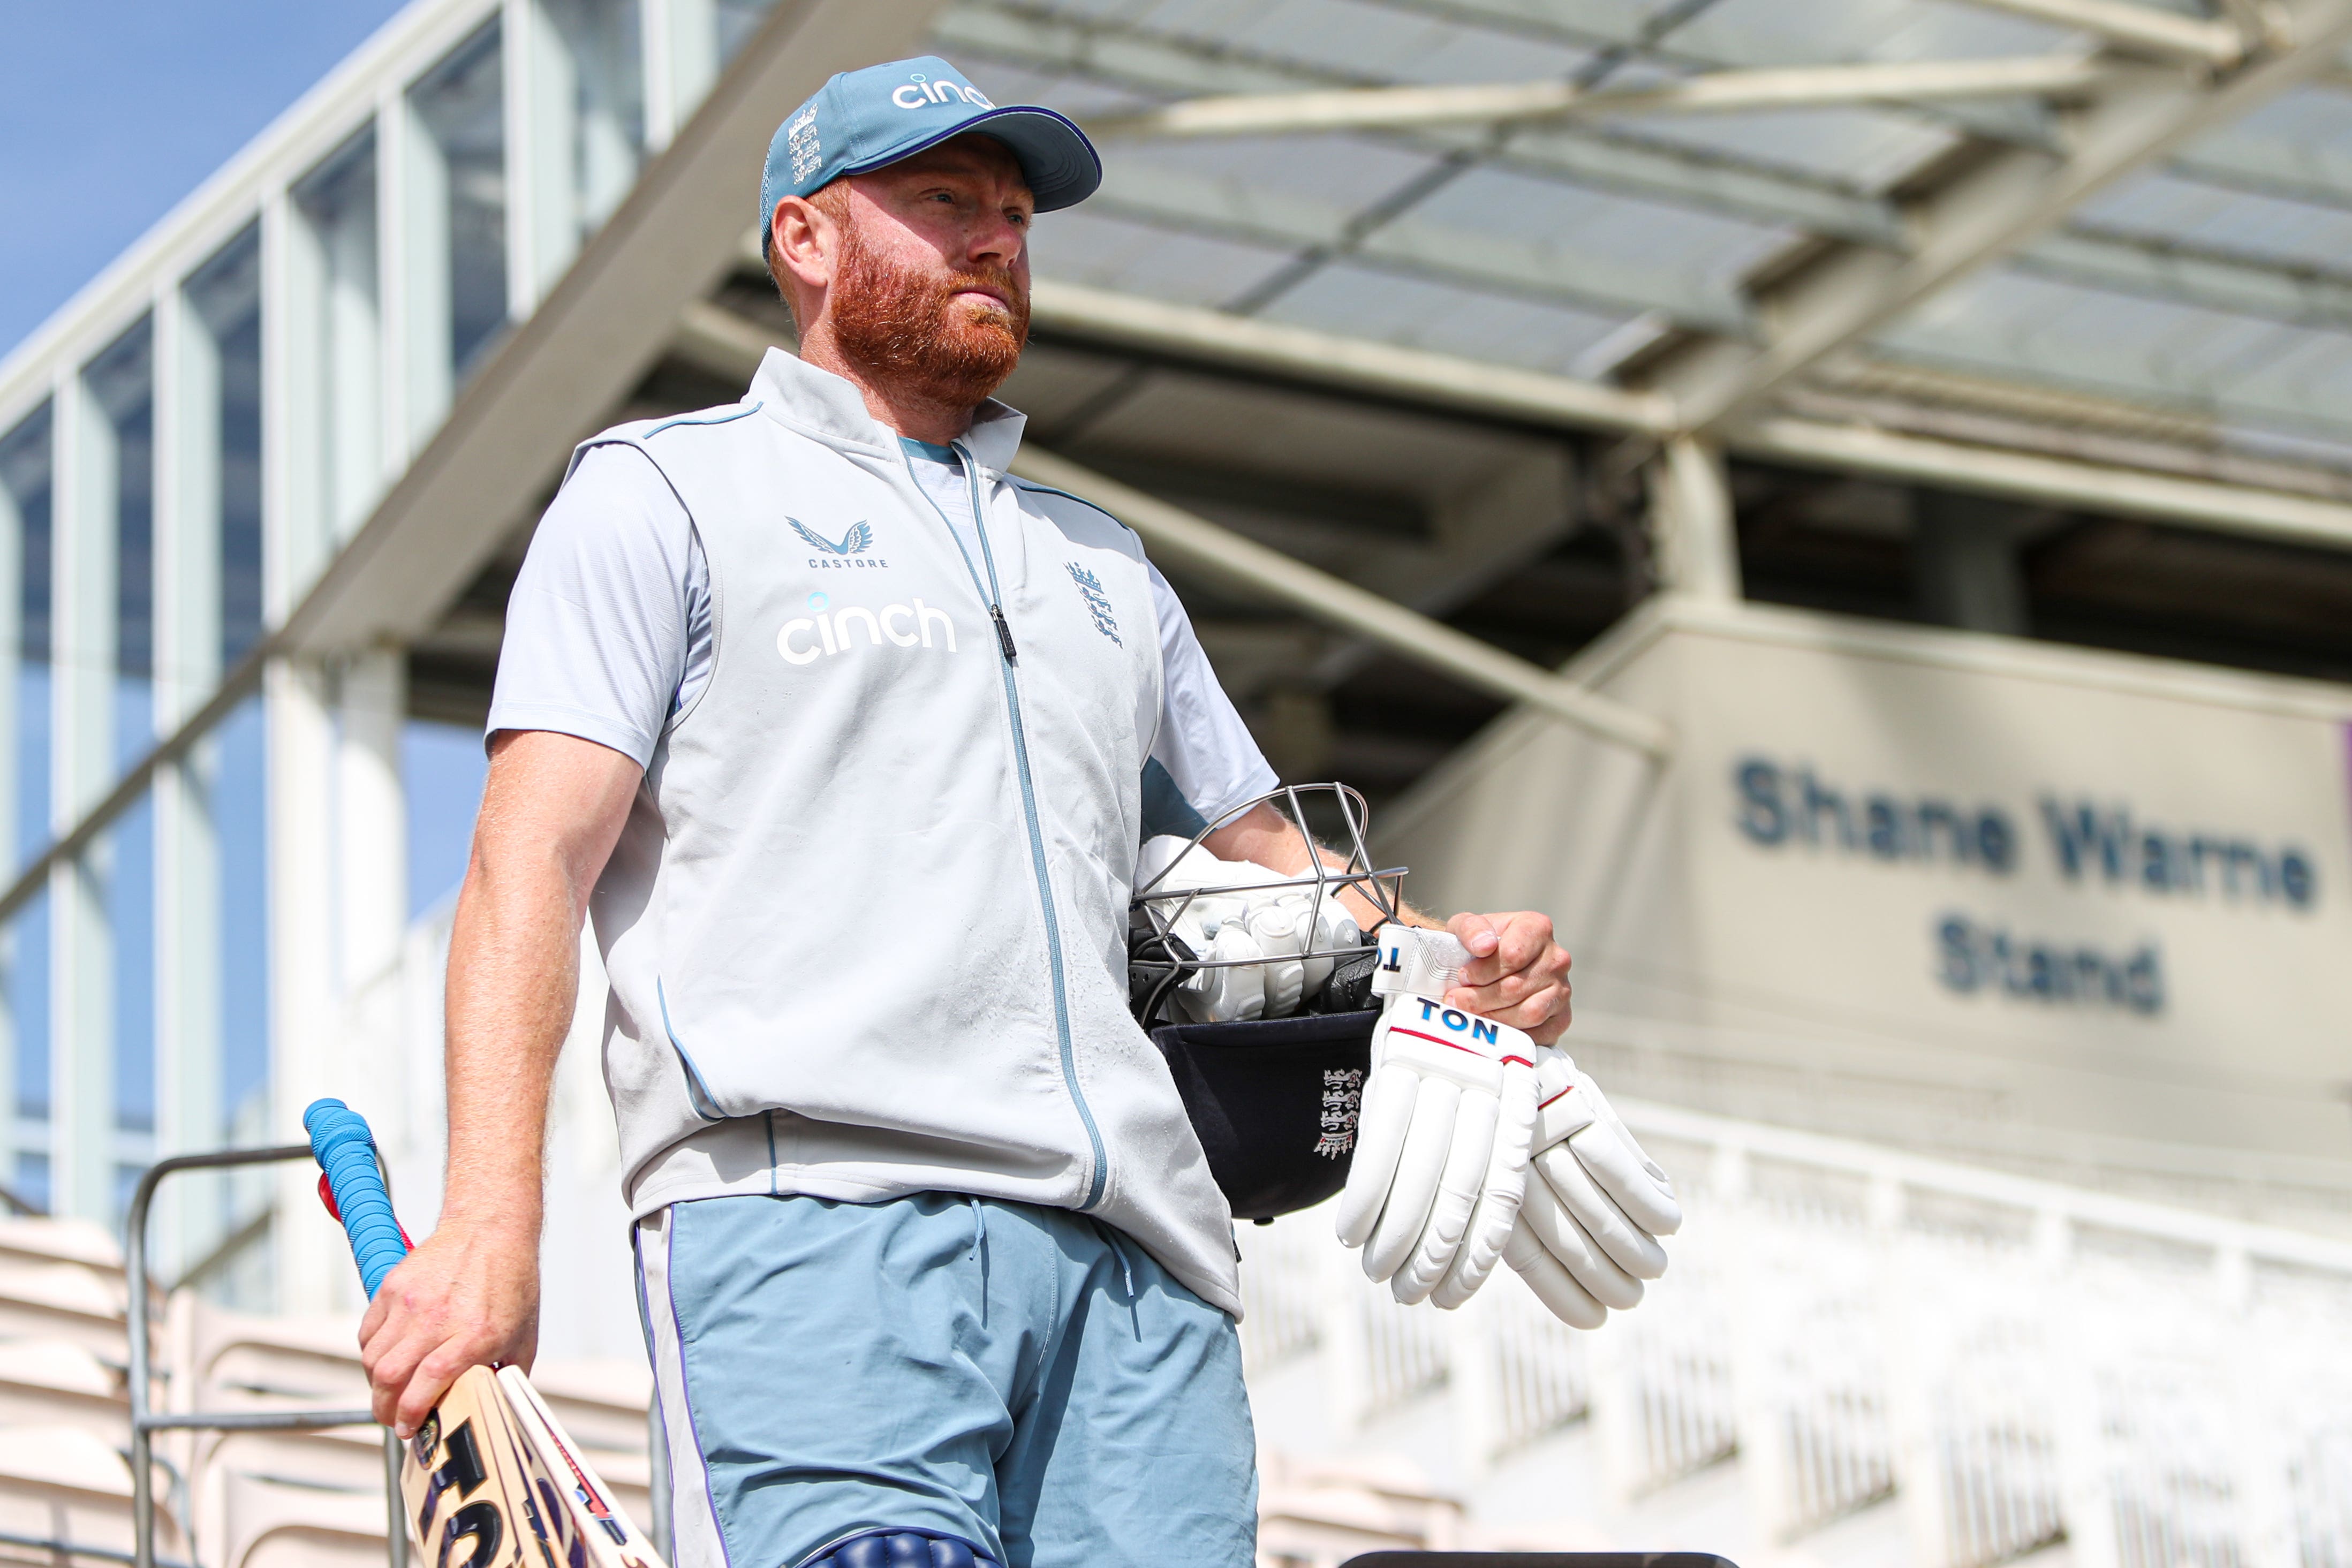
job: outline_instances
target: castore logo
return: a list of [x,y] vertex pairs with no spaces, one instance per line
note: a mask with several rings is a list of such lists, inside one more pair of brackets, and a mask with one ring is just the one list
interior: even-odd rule
[[811,568],[887,567],[887,560],[879,558],[862,559],[874,544],[874,537],[870,523],[862,520],[852,525],[836,543],[788,515],[785,520],[804,541],[822,553],[806,561]]

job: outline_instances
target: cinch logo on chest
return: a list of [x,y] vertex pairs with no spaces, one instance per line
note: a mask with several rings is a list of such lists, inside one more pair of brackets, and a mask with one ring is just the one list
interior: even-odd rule
[[828,612],[829,600],[823,592],[809,595],[810,617],[792,619],[783,623],[776,636],[776,649],[786,662],[798,666],[851,651],[858,645],[855,633],[862,629],[866,645],[929,649],[940,646],[951,654],[957,646],[954,621],[946,612],[927,606],[922,600],[885,605],[877,611],[856,604]]
[[807,566],[814,569],[884,568],[888,564],[885,559],[866,556],[875,540],[870,524],[863,519],[852,525],[836,543],[796,519],[787,516],[785,519],[797,535],[820,553],[806,559]]

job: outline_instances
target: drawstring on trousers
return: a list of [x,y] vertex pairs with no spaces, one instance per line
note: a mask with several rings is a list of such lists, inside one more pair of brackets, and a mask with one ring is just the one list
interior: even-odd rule
[[1142,1339],[1139,1312],[1139,1300],[1135,1286],[1132,1265],[1124,1239],[1118,1231],[1099,1220],[1093,1220],[1095,1228],[1119,1262],[1126,1303],[1129,1308],[1130,1322],[1139,1343]]
[[971,1255],[973,1260],[978,1261],[984,1240],[984,1212],[981,1199],[975,1196],[968,1197],[972,1217],[972,1231],[971,1246]]

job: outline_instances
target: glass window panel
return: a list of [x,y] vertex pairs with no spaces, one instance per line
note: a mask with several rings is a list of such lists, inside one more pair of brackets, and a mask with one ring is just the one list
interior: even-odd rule
[[462,44],[411,89],[411,103],[429,145],[419,149],[428,160],[437,158],[439,170],[418,169],[420,193],[433,172],[439,172],[440,201],[425,203],[418,217],[443,225],[445,239],[436,259],[419,255],[420,264],[446,267],[446,359],[452,386],[463,382],[499,336],[507,319],[505,133],[501,27],[495,19]]
[[[49,842],[51,545],[53,508],[52,414],[47,404],[0,438],[0,520],[8,523],[13,537],[0,543],[10,554],[0,574],[14,573],[13,604],[0,604],[0,615],[14,622],[13,668],[0,695],[14,709],[0,738],[14,742],[1,785],[10,797],[5,862],[12,869],[26,864]],[[48,1195],[47,1157],[26,1147],[40,1136],[50,1108],[49,952],[47,893],[36,896],[0,936],[0,1022],[11,1047],[6,1144],[18,1151],[8,1176],[21,1197],[46,1206]]]
[[44,1210],[50,1209],[52,1203],[50,1162],[47,1153],[26,1150],[17,1155],[15,1169],[14,1190],[21,1199]]
[[231,666],[259,639],[263,624],[262,539],[260,246],[257,226],[249,228],[190,278],[186,293],[209,341],[211,430],[204,433],[215,460],[208,471],[210,494],[203,497],[217,525],[219,669]]
[[[155,733],[153,675],[153,364],[152,323],[141,323],[86,367],[83,380],[112,448],[98,470],[110,489],[111,517],[93,517],[92,522],[111,528],[113,550],[112,672],[110,735],[113,768],[121,771],[152,747]],[[113,1126],[127,1133],[152,1133],[155,1113],[153,967],[154,820],[152,799],[142,799],[89,853],[84,867],[96,890],[110,947],[103,962],[111,1018]]]
[[[235,1142],[237,1126],[264,1116],[268,1067],[264,706],[258,695],[247,699],[193,752],[182,769],[187,809],[181,861],[184,919],[203,924],[179,948],[191,972],[176,983],[191,1013],[180,1030],[183,1072],[202,1069],[217,1076],[175,1111],[184,1138],[199,1145]],[[191,612],[193,620],[210,618],[217,643],[215,678],[247,651],[261,635],[261,377],[258,235],[248,231],[190,279],[188,293],[210,343],[218,465],[214,493],[204,497],[217,521],[217,603]],[[321,382],[373,421],[375,410],[374,183],[372,139],[361,139],[312,175],[296,199],[320,262],[311,319],[328,353]],[[229,1184],[218,1191],[222,1231],[235,1227]],[[359,444],[359,465],[372,473],[375,449],[373,429]],[[351,364],[336,365],[338,339],[364,380],[353,387]],[[353,474],[337,482],[348,487],[366,482]]]
[[99,460],[110,494],[111,517],[104,520],[113,535],[112,664],[115,681],[111,730],[117,767],[142,756],[152,742],[153,577],[152,572],[153,461],[152,335],[151,323],[142,322],[93,361],[84,372],[86,386],[105,424],[111,452]]
[[572,246],[583,243],[624,199],[636,177],[645,141],[640,7],[636,0],[547,0],[548,9],[570,57],[573,97],[569,164],[573,223]]
[[[296,592],[325,559],[324,540],[343,538],[357,528],[374,499],[382,478],[382,404],[376,138],[372,127],[345,144],[294,186],[286,308],[289,340],[289,457],[292,507],[288,526],[305,547],[290,551]],[[224,637],[237,620],[225,616]],[[225,512],[224,546],[232,528]]]
[[0,547],[13,550],[14,612],[0,612],[15,622],[16,656],[13,771],[9,781],[14,807],[8,864],[21,865],[48,841],[49,757],[47,740],[49,719],[48,667],[51,632],[52,417],[47,404],[0,438],[0,500],[14,537]]
[[154,1024],[154,811],[152,795],[127,810],[89,862],[102,888],[102,901],[111,941],[114,1041],[114,1124],[120,1131],[151,1134],[155,1124]]
[[19,1121],[46,1122],[51,1110],[50,1032],[50,953],[47,894],[37,894],[9,928],[5,947],[5,980],[9,1025],[14,1036],[14,1114]]
[[263,701],[257,695],[236,708],[215,733],[208,805],[218,844],[221,977],[220,1004],[223,1141],[236,1142],[240,1129],[265,1127],[269,1060],[265,721]]

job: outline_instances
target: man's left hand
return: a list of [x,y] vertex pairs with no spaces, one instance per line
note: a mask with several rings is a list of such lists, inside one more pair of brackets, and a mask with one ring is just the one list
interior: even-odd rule
[[1570,955],[1555,942],[1552,920],[1538,912],[1455,915],[1446,925],[1473,956],[1462,969],[1461,981],[1444,999],[1450,1005],[1523,1030],[1539,1044],[1554,1044],[1570,1023]]

